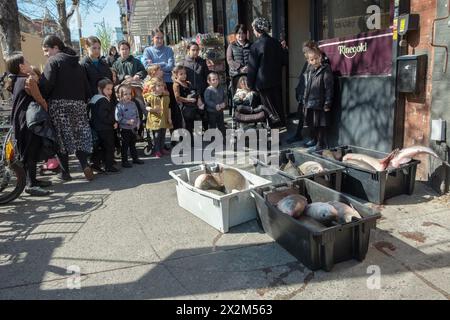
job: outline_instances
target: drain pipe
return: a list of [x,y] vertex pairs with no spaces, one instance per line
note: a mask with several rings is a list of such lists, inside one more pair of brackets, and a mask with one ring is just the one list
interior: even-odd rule
[[439,48],[444,48],[446,52],[445,64],[444,65],[443,72],[446,73],[448,68],[449,53],[449,49],[447,45],[440,45],[435,43],[436,22],[444,20],[448,20],[446,19],[450,18],[450,0],[448,0],[447,6],[448,12],[447,16],[446,17],[438,18],[434,19],[432,29],[432,35],[431,46]]

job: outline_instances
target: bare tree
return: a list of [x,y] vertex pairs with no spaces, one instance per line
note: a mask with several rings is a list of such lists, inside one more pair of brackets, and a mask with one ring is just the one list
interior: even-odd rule
[[112,43],[112,38],[113,30],[109,25],[108,23],[107,25],[103,19],[103,22],[98,24],[96,32],[97,37],[98,37],[101,42],[101,44],[102,50],[105,55],[107,54]]
[[[90,11],[99,12],[106,6],[106,0],[71,0],[70,3],[65,0],[18,0],[19,5],[23,13],[33,18],[42,18],[43,14],[41,10],[45,9],[51,18],[58,22],[62,34],[64,39],[63,40],[66,45],[71,45],[71,36],[70,29],[68,25],[68,21],[74,14],[74,6],[79,5],[82,11],[83,15],[87,15]],[[71,9],[67,13],[68,5],[71,5]],[[1,1],[8,1],[6,0],[0,0]]]
[[15,51],[21,51],[21,38],[19,20],[18,8],[16,0],[0,0],[0,39],[2,43],[3,49],[8,55]]

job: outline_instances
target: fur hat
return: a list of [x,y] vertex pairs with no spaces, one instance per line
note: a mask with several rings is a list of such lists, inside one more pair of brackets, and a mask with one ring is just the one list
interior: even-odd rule
[[260,17],[258,18],[257,18],[253,21],[252,26],[256,32],[257,31],[259,33],[269,33],[271,29],[271,24],[266,18]]

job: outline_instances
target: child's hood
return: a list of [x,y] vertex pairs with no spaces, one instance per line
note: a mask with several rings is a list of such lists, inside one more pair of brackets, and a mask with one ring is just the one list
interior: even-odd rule
[[107,99],[106,96],[98,94],[93,97],[92,98],[89,103],[91,104],[95,104],[100,100],[103,98]]

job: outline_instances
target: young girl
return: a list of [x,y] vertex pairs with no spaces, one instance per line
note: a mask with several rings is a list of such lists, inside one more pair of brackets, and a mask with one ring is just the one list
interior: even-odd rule
[[313,147],[314,150],[321,149],[326,147],[326,128],[330,126],[331,119],[331,111],[333,100],[333,88],[334,84],[333,75],[329,64],[324,62],[322,52],[317,48],[313,47],[306,50],[307,61],[309,65],[306,76],[306,86],[304,94],[304,109],[306,125],[312,129],[312,141],[306,144],[309,147]]
[[209,86],[206,90],[204,95],[205,97],[205,102],[208,114],[209,124],[209,129],[219,129],[223,136],[225,141],[226,136],[226,132],[224,120],[224,111],[226,107],[226,94],[224,89],[220,85],[219,74],[213,72],[208,75],[208,82]]
[[90,124],[92,129],[96,132],[98,139],[98,143],[91,158],[93,163],[91,167],[94,171],[102,172],[101,163],[103,160],[105,164],[105,171],[108,173],[117,173],[118,169],[114,167],[115,134],[114,131],[117,127],[117,124],[115,120],[115,110],[114,105],[111,100],[113,93],[113,83],[110,79],[106,78],[98,81],[98,94],[92,98],[88,105],[88,109],[90,112]]
[[145,163],[139,159],[136,147],[137,138],[140,121],[138,107],[132,100],[132,88],[128,85],[121,85],[118,91],[120,101],[117,106],[116,109],[115,117],[120,129],[122,140],[122,146],[121,150],[122,156],[122,166],[125,168],[131,168],[132,166],[128,160],[128,151],[130,151],[134,164],[141,165]]
[[148,83],[150,93],[144,95],[144,98],[147,105],[147,110],[149,113],[147,120],[147,129],[152,130],[155,140],[155,144],[154,155],[156,158],[160,158],[164,155],[169,155],[170,153],[165,148],[165,140],[167,129],[172,129],[172,121],[170,109],[170,97],[165,92],[164,82],[158,78],[154,78]]
[[205,107],[200,96],[196,90],[194,89],[189,81],[187,81],[187,73],[185,68],[181,66],[176,66],[173,71],[174,91],[176,101],[180,105],[185,124],[185,128],[190,134],[193,139],[194,125],[195,121],[202,121],[201,112]]
[[257,93],[253,91],[248,87],[247,78],[246,76],[242,76],[239,80],[237,86],[237,90],[235,95],[233,99],[233,103],[237,106],[242,105],[252,107],[256,107],[257,105],[257,97],[258,99]]
[[147,69],[148,75],[148,76],[145,81],[144,85],[143,94],[147,94],[151,93],[151,91],[150,84],[151,80],[156,78],[161,80],[163,82],[164,86],[164,94],[169,96],[170,95],[164,82],[164,73],[160,66],[158,65],[152,65]]

